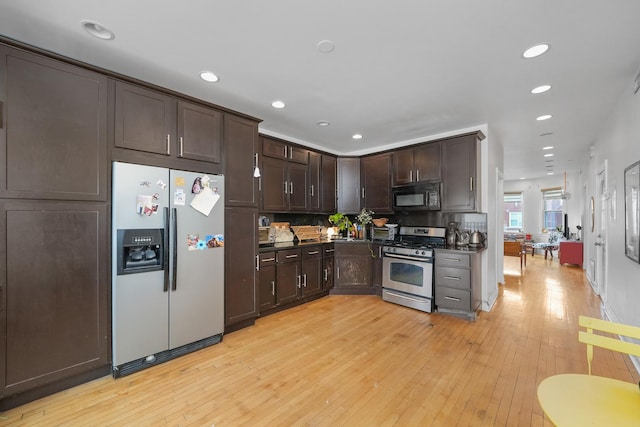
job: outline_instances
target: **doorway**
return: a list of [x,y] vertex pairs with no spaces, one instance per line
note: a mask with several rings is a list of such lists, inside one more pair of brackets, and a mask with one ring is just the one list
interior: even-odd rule
[[590,200],[589,213],[593,222],[591,225],[592,234],[595,247],[593,283],[594,290],[605,303],[607,298],[606,286],[608,229],[607,212],[608,203],[607,194],[607,160],[596,170],[596,179],[595,198]]

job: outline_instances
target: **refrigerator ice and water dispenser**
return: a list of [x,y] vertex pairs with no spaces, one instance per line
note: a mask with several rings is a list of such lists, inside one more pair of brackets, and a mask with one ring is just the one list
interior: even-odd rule
[[164,262],[164,229],[117,229],[117,275],[138,273],[161,270],[165,269]]

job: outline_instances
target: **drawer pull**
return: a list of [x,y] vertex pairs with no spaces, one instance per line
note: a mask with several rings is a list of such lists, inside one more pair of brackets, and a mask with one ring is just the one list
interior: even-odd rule
[[461,261],[461,259],[455,258],[444,258],[444,260],[448,261],[452,261],[459,262]]
[[445,296],[444,299],[454,301],[459,302],[462,300],[459,298],[449,296]]
[[266,262],[275,261],[275,258],[273,257],[271,258],[267,258],[261,259],[261,262]]
[[458,280],[458,281],[462,279],[459,277],[448,276],[444,276],[445,279],[454,280]]
[[308,255],[314,255],[319,254],[319,251],[315,250],[317,251],[312,251],[308,252]]
[[296,254],[292,254],[290,255],[286,255],[285,258],[288,259],[292,258],[296,258],[299,256]]
[[334,249],[327,249],[326,248],[325,253],[333,253],[334,251]]
[[271,284],[271,292],[272,296],[275,296],[275,281],[272,281]]

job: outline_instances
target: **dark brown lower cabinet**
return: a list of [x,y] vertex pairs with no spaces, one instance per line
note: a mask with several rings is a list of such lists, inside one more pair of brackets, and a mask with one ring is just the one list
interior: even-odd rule
[[373,280],[373,266],[374,258],[372,252],[371,242],[357,242],[345,242],[335,243],[335,248],[334,257],[335,261],[334,278],[334,287],[331,294],[370,294],[374,293]]
[[301,247],[302,257],[301,267],[302,279],[302,292],[301,296],[304,297],[316,294],[322,291],[323,279],[323,273],[322,268],[323,262],[322,258],[323,254],[321,246],[307,246],[302,248]]
[[296,301],[300,296],[299,290],[302,282],[300,260],[300,249],[290,249],[277,251],[276,258],[277,263],[276,272],[276,300],[278,305],[284,304]]
[[0,242],[0,348],[3,362],[0,366],[0,411],[109,373],[111,345],[108,270],[111,261],[108,252],[108,203],[5,200],[0,200],[0,228],[6,232]]
[[256,285],[257,265],[257,221],[258,211],[254,208],[229,207],[225,209],[225,333],[253,324],[259,312],[258,307],[258,290]]

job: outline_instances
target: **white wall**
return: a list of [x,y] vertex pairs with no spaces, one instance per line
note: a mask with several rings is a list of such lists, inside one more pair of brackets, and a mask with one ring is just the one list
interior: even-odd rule
[[[597,168],[607,160],[608,168],[608,192],[617,196],[611,200],[617,212],[615,221],[608,215],[608,232],[606,256],[607,268],[605,279],[607,294],[603,296],[605,310],[608,316],[615,321],[640,326],[640,265],[627,258],[624,253],[625,226],[624,177],[624,169],[640,159],[640,91],[636,96],[632,93],[630,81],[629,88],[621,96],[619,103],[605,123],[603,130],[595,139],[595,153],[588,163],[587,199],[596,195],[595,186],[595,176]],[[588,256],[592,256],[594,250],[595,234],[587,230],[585,234],[586,251]]]
[[503,168],[503,146],[497,138],[493,138],[488,128],[483,131],[487,138],[481,142],[480,150],[481,156],[481,211],[487,213],[487,223],[488,249],[482,253],[482,310],[489,311],[496,301],[498,294],[498,283],[503,280],[502,244],[495,244],[503,241],[502,229],[502,209],[497,209],[496,198],[502,199],[503,195],[497,194],[496,187],[497,171],[502,174]]
[[[523,232],[531,234],[535,242],[547,242],[548,234],[543,232],[543,212],[542,189],[557,187],[564,187],[564,173],[554,175],[536,179],[514,180],[504,181],[504,192],[522,192],[524,209],[523,216]],[[568,214],[568,221],[571,233],[577,233],[576,225],[582,225],[584,234],[584,183],[586,179],[582,171],[567,172],[566,185],[566,190],[571,196],[563,205],[563,213]]]

